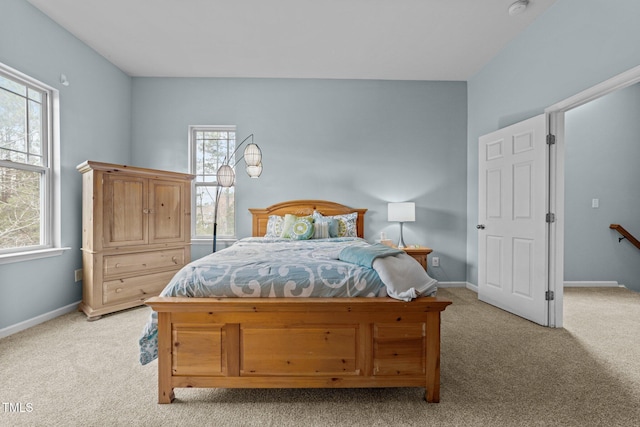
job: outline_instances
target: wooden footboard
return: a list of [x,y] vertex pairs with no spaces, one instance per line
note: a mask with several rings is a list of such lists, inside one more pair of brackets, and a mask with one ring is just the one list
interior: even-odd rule
[[[154,297],[146,302],[158,313],[159,369],[159,403],[170,403],[174,397],[174,389],[186,387],[261,388],[425,387],[425,397],[428,402],[438,402],[440,385],[440,313],[452,302],[438,297],[423,297],[408,303],[388,298],[177,298]],[[357,235],[364,238],[364,216],[367,209],[354,209],[338,203],[319,200],[299,200],[279,203],[264,209],[250,209],[253,217],[253,236],[264,236],[270,215],[312,215],[315,211],[327,216],[357,213]]]
[[435,297],[425,297],[409,302],[383,298],[178,298],[155,297],[146,302],[158,313],[159,360],[158,365],[159,403],[170,403],[174,398],[174,388],[188,387],[255,388],[424,387],[427,402],[438,402],[440,383],[440,314],[452,301]]

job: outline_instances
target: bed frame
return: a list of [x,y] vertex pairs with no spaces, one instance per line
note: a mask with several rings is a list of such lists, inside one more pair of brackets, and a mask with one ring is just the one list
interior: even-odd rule
[[[174,399],[174,388],[194,387],[249,388],[340,388],[363,387],[424,387],[427,402],[438,402],[440,387],[440,314],[452,301],[436,297],[423,297],[410,302],[404,302],[388,298],[208,298],[154,297],[145,302],[158,313],[158,403],[171,403]],[[269,215],[283,215],[287,213],[305,215],[317,210],[326,216],[358,211],[357,234],[363,237],[365,209],[354,209],[332,202],[312,200],[301,200],[277,204],[265,209],[250,209],[253,215],[253,236],[264,236]]]

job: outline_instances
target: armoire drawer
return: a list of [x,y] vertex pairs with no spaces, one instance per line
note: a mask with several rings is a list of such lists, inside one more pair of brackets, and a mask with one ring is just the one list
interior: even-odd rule
[[105,256],[103,264],[105,278],[127,275],[133,273],[146,274],[151,272],[172,269],[185,265],[185,252],[184,248],[173,249],[114,255]]
[[103,284],[103,304],[111,304],[122,301],[134,301],[136,300],[143,301],[153,296],[157,296],[173,277],[177,270],[165,272],[106,281]]

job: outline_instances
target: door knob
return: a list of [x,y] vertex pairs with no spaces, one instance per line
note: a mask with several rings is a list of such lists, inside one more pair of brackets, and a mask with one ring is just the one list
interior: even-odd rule
[[480,230],[484,230],[485,229],[485,225],[484,224],[480,224],[475,227]]

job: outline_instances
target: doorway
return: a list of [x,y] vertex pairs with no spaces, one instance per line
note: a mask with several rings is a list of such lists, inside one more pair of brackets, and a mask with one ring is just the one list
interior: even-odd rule
[[564,250],[566,225],[565,220],[565,163],[566,159],[565,114],[569,111],[617,90],[633,85],[640,82],[640,66],[638,66],[565,100],[546,108],[545,113],[549,114],[549,125],[550,133],[555,136],[555,149],[551,151],[550,158],[549,203],[550,211],[555,213],[556,221],[551,224],[549,232],[549,290],[554,292],[555,298],[550,302],[549,313],[550,327],[563,327],[563,300],[564,276]]
[[617,240],[622,235],[610,228],[610,224],[619,224],[637,236],[640,232],[638,212],[640,212],[640,194],[636,186],[640,181],[640,170],[637,163],[640,158],[640,82],[615,91],[565,113],[566,156],[565,161],[565,227],[564,286],[593,287],[613,287],[624,284],[630,290],[640,291],[638,280],[640,276],[640,254],[629,239]]

